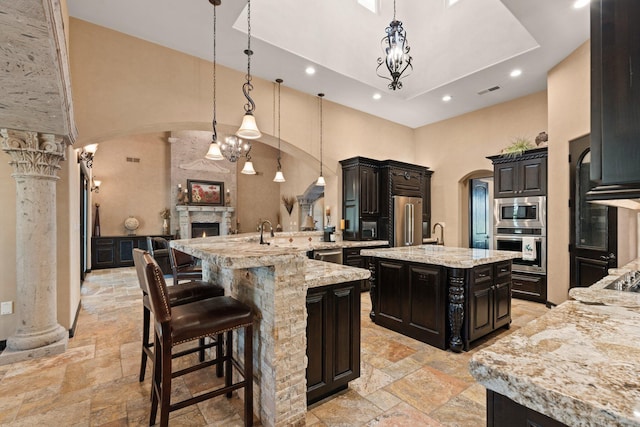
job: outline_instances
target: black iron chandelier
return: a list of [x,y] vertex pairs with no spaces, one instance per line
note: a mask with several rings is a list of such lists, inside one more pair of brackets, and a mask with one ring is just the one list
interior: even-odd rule
[[[401,89],[402,85],[401,79],[408,76],[413,69],[412,63],[412,58],[409,54],[410,48],[407,42],[406,34],[401,21],[396,20],[396,2],[394,1],[394,8],[393,19],[386,29],[386,36],[382,38],[381,43],[384,56],[377,59],[378,65],[376,72],[378,76],[391,81],[387,87],[392,90]],[[385,69],[380,69],[384,63],[391,77],[381,73]],[[403,75],[408,69],[408,74]]]

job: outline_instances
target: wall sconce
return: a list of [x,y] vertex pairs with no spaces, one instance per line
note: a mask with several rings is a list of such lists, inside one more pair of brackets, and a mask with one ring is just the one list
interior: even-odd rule
[[92,178],[92,184],[90,190],[91,191],[95,191],[95,193],[99,193],[99,190],[101,185],[101,181],[94,178]]
[[94,144],[91,144],[84,147],[78,152],[78,160],[77,158],[78,163],[84,161],[88,168],[92,168],[93,159],[98,147],[98,143]]

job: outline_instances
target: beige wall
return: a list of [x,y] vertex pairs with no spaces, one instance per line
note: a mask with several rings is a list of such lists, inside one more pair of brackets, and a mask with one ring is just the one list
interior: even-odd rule
[[434,172],[432,179],[432,224],[445,222],[445,241],[448,246],[457,246],[468,247],[467,187],[464,182],[471,177],[487,176],[493,169],[492,162],[485,157],[497,154],[516,137],[525,136],[534,140],[538,133],[547,129],[547,99],[544,91],[416,129],[415,133],[416,149],[416,163],[430,167]]
[[[549,166],[548,178],[550,183],[548,197],[548,300],[555,304],[563,303],[568,297],[570,266],[568,247],[570,234],[569,226],[570,214],[567,204],[569,197],[569,141],[590,133],[590,43],[586,42],[548,73],[549,113]],[[624,265],[637,256],[636,226],[636,213],[625,209],[618,209],[618,264]]]

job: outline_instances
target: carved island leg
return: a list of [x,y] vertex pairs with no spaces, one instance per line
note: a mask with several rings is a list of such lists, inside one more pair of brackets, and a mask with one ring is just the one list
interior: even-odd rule
[[371,274],[369,278],[370,288],[370,297],[372,305],[372,308],[370,312],[370,319],[375,322],[375,311],[377,296],[376,290],[376,286],[375,273],[376,273],[374,257],[368,257],[368,267]]
[[448,295],[449,303],[448,312],[451,335],[450,342],[450,347],[453,352],[461,352],[463,348],[463,343],[461,335],[461,331],[464,319],[464,299],[465,273],[465,269],[449,269],[449,289]]

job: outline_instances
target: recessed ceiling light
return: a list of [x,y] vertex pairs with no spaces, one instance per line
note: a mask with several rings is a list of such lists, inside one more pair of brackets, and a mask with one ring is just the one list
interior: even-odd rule
[[451,101],[452,97],[451,95],[446,95],[442,97],[442,101],[447,102]]
[[590,0],[576,0],[573,5],[573,6],[575,9],[579,9],[584,7],[588,5],[590,2]]
[[446,7],[450,7],[459,1],[460,0],[445,0],[445,5]]
[[521,75],[522,74],[522,70],[518,69],[514,69],[510,74],[511,77],[517,77]]
[[306,74],[311,75],[315,74],[315,68],[311,66],[308,66],[305,70]]
[[374,100],[378,100],[382,98],[380,97],[382,97],[380,93],[374,93],[373,96],[372,96]]

